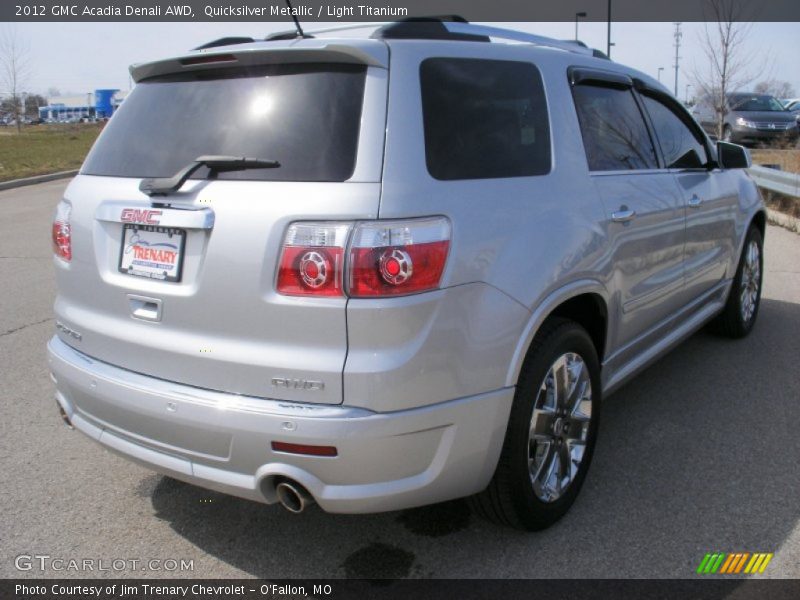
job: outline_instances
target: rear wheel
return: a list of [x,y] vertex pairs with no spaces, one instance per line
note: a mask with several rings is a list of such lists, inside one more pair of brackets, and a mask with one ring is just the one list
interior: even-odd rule
[[763,273],[763,241],[762,236],[758,228],[753,225],[748,232],[735,277],[723,312],[712,322],[712,328],[720,334],[733,338],[740,338],[745,336],[751,331],[756,319],[760,303]]
[[571,321],[553,319],[545,324],[535,339],[522,370],[516,391],[502,452],[494,477],[485,491],[472,498],[472,504],[479,513],[495,521],[521,529],[536,530],[550,526],[565,514],[577,496],[590,464],[595,441],[601,401],[598,358],[592,340],[584,329]]

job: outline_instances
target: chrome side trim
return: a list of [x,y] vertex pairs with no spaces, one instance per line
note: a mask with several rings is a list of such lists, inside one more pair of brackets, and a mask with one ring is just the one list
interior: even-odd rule
[[[670,329],[666,335],[619,368],[612,372],[608,371],[607,366],[630,345],[638,343],[641,338],[638,338],[603,362],[602,385],[604,396],[612,393],[629,380],[640,371],[672,349],[694,333],[708,321],[721,311],[724,306],[726,294],[721,294],[725,287],[730,285],[730,280],[725,280],[716,286],[697,301],[693,302],[690,306],[702,305],[700,309],[676,326]],[[715,295],[720,293],[720,297],[703,306],[702,303]],[[652,330],[646,333],[643,337],[651,334]],[[660,323],[656,329],[664,324]]]

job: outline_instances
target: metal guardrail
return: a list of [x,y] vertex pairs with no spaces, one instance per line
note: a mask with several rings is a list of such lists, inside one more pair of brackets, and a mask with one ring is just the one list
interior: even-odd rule
[[754,166],[747,170],[752,178],[759,187],[784,195],[796,198],[800,198],[800,175],[779,170],[760,166]]

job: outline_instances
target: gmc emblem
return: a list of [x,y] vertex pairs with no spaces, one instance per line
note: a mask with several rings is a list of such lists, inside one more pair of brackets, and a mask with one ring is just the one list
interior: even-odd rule
[[162,214],[162,210],[140,209],[124,208],[121,212],[120,218],[122,222],[129,223],[138,223],[150,225],[157,225]]

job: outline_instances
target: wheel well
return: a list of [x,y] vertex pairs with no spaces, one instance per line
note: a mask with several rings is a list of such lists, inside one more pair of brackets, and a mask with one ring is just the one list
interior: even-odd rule
[[576,296],[565,301],[553,310],[547,318],[558,317],[573,321],[581,325],[589,334],[594,344],[598,357],[602,363],[604,354],[607,330],[607,308],[603,299],[599,294],[587,293]]
[[751,223],[751,226],[756,226],[759,230],[761,234],[763,240],[765,237],[766,215],[763,211],[759,211],[759,212],[755,214]]

